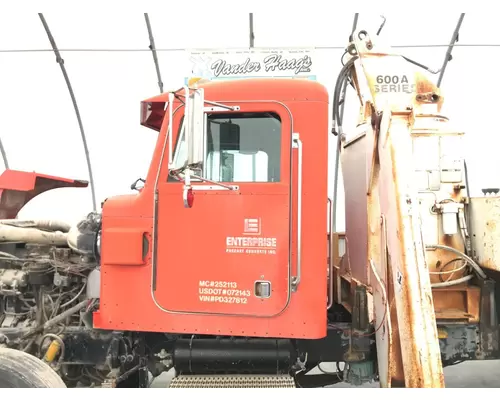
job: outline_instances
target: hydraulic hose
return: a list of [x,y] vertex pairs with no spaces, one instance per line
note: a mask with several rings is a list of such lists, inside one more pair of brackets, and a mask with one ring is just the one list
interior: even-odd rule
[[486,275],[479,265],[472,259],[464,253],[452,247],[444,245],[438,244],[434,244],[432,245],[428,245],[427,244],[426,249],[430,250],[439,249],[446,250],[452,252],[456,254],[468,262],[482,279],[487,279]]

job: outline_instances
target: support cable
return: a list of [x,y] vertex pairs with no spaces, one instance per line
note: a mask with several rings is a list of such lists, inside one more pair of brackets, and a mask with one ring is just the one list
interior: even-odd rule
[[252,48],[254,47],[254,42],[255,38],[254,31],[253,17],[253,13],[249,13],[249,47]]
[[97,207],[94,182],[90,159],[89,152],[81,118],[74,93],[66,70],[64,65],[64,61],[61,56],[58,48],[46,21],[42,13],[38,13],[52,47],[54,53],[56,57],[56,61],[60,66],[62,72],[69,92],[72,100],[78,122],[79,127],[85,152],[89,176],[90,185],[92,196],[93,210],[95,213]]
[[[60,52],[106,52],[110,53],[115,52],[119,53],[136,52],[142,52],[151,51],[147,48],[65,48],[63,49],[59,49]],[[391,48],[405,49],[416,48],[430,49],[431,48],[448,48],[450,44],[432,44],[428,43],[426,44],[414,44],[392,45]],[[471,48],[496,48],[500,47],[500,43],[464,43],[462,44],[455,44],[454,47]],[[52,49],[0,49],[0,53],[27,53],[52,52]],[[317,51],[340,50],[345,50],[345,46],[311,46],[310,48]],[[156,52],[182,52],[188,50],[188,48],[156,48]],[[286,49],[292,50],[295,49],[301,49],[304,47],[286,46]],[[228,51],[235,50],[240,50],[240,47],[229,47],[224,49]],[[279,48],[282,46],[271,46],[274,48]],[[207,50],[212,50],[212,48],[207,48]]]
[[460,29],[465,15],[465,13],[461,13],[455,29],[452,36],[451,40],[446,53],[442,68],[441,68],[437,83],[437,87],[440,87],[448,62],[451,61],[452,57],[451,54],[456,42],[458,42],[459,34]]
[[0,138],[0,151],[2,155],[3,160],[5,168],[5,169],[9,169],[9,165],[6,152],[2,142]]
[[160,93],[163,93],[163,84],[160,71],[156,48],[152,31],[151,24],[149,18],[148,13],[144,13],[144,15],[147,27],[149,37],[150,45],[149,47],[152,53],[157,75],[159,90],[160,88]]

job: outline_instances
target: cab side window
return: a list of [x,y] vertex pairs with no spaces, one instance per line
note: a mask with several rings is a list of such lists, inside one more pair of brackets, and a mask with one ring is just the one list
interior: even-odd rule
[[280,182],[281,134],[281,120],[276,114],[252,114],[213,115],[208,118],[207,129],[207,154],[204,169],[204,178],[220,182]]
[[[219,182],[280,182],[281,152],[281,121],[279,115],[272,113],[231,113],[229,114],[216,114],[208,115],[207,122],[207,134],[206,151],[203,164],[203,178]],[[182,167],[186,159],[187,150],[182,125],[173,161],[176,168]]]

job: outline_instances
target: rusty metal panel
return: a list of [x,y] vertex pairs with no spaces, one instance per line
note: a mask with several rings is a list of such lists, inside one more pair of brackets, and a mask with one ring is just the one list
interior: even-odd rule
[[438,321],[443,322],[447,320],[455,322],[472,323],[478,323],[480,319],[480,310],[481,288],[477,286],[473,286],[462,284],[433,290],[433,298],[436,317]]
[[471,241],[473,252],[473,258],[478,262],[480,266],[491,270],[500,271],[500,252],[495,248],[500,242],[500,230],[498,226],[500,223],[500,196],[485,196],[485,197],[470,198],[470,213],[472,218],[470,219],[471,231]]

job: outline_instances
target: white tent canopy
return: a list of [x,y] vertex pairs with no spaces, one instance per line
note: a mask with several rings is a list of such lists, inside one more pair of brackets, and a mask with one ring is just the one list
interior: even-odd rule
[[[100,13],[80,12],[44,15],[61,52],[78,102],[90,151],[98,202],[110,196],[129,192],[131,183],[146,173],[157,134],[139,125],[139,101],[159,93],[144,15],[140,13]],[[66,85],[39,17],[36,13],[10,15],[4,12],[0,17],[0,88],[0,135],[6,150],[11,168],[81,179],[89,179],[78,125]],[[489,144],[496,133],[490,127],[498,110],[492,95],[497,80],[487,81],[487,77],[496,76],[500,47],[484,47],[477,45],[496,45],[493,30],[495,22],[493,14],[466,14],[452,60],[447,67],[442,86],[445,97],[445,111],[456,125],[467,133],[468,165],[473,195],[481,195],[481,188],[500,186],[500,177],[490,172],[500,170],[500,158],[496,157],[496,146]],[[233,14],[231,18],[217,12],[186,16],[149,13],[165,89],[182,85],[191,68],[184,49],[217,48],[244,48],[249,46],[248,13]],[[255,47],[316,47],[314,62],[318,80],[332,90],[341,65],[340,60],[352,26],[353,13],[300,13],[279,17],[274,13],[254,13]],[[387,21],[380,37],[392,45],[409,47],[399,49],[407,56],[435,69],[440,68],[459,15],[412,11],[410,19],[394,13],[385,14]],[[77,219],[92,209],[90,189],[61,189],[41,195],[27,206],[23,215]],[[382,21],[379,15],[360,13],[358,28],[376,30]],[[348,129],[358,112],[356,101],[351,92],[343,129]],[[331,137],[331,174],[333,170],[334,141]]]

